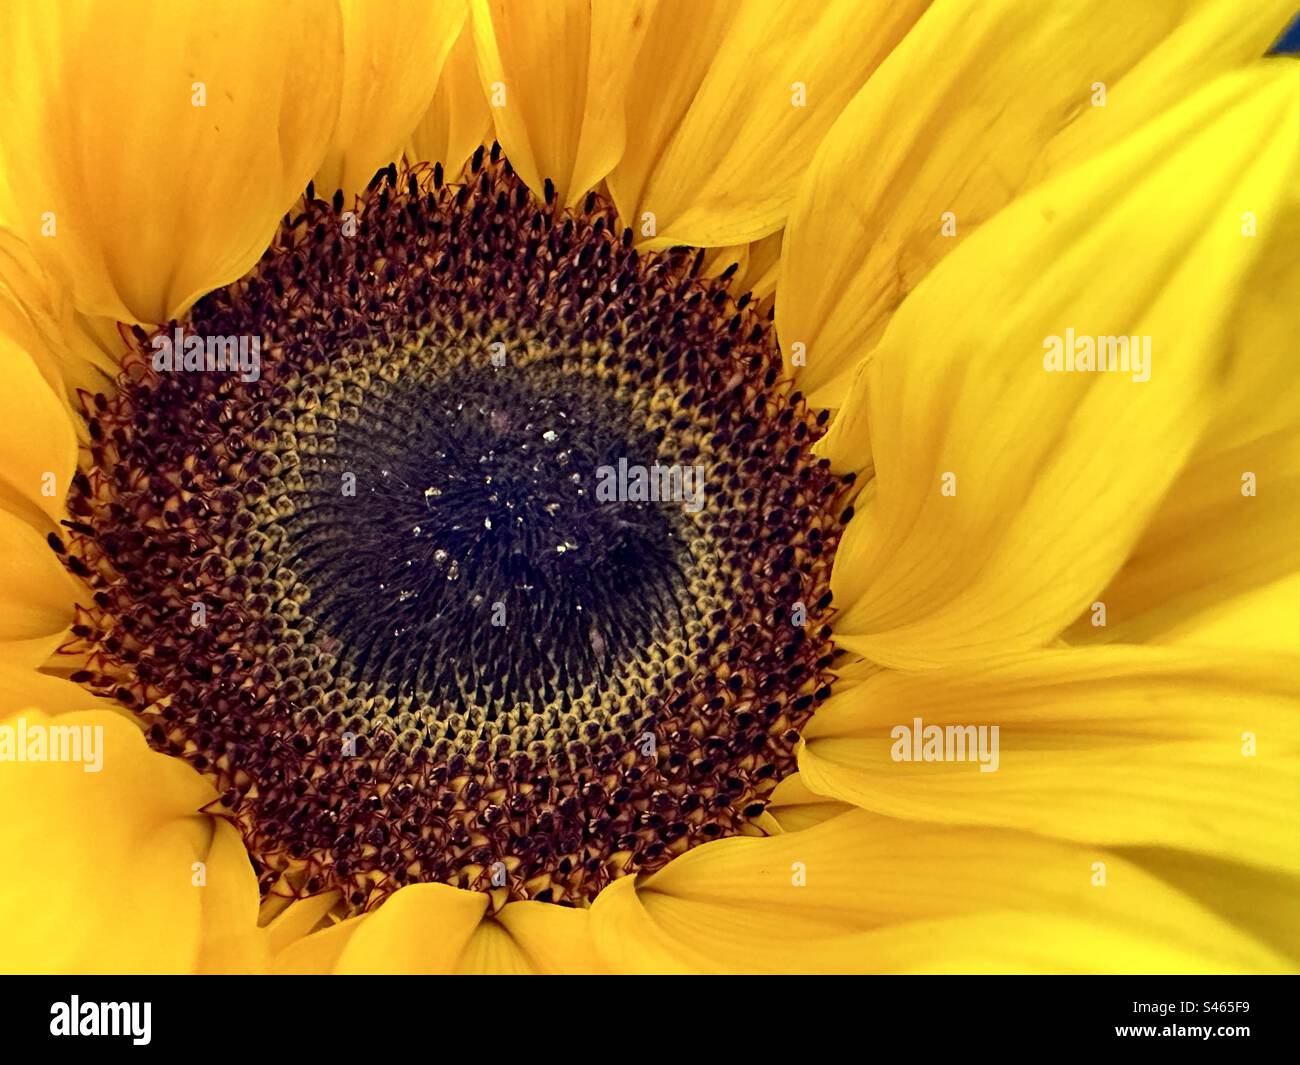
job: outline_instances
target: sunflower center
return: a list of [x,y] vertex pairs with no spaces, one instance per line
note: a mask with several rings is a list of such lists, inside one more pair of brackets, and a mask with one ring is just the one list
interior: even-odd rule
[[352,417],[325,434],[314,433],[321,458],[307,466],[302,506],[285,522],[287,563],[309,589],[314,621],[339,644],[342,673],[387,698],[417,693],[426,704],[444,695],[488,711],[494,721],[520,706],[575,705],[591,716],[583,701],[634,666],[637,649],[662,642],[690,609],[682,568],[690,566],[687,523],[668,500],[602,499],[598,473],[629,465],[646,469],[656,462],[656,440],[608,389],[568,379],[561,368],[542,362],[519,368],[444,359],[441,353],[416,351],[383,397],[368,396]]
[[477,155],[460,184],[443,184],[441,170],[383,171],[353,209],[305,196],[252,274],[199,302],[186,321],[135,343],[115,392],[86,405],[91,445],[70,497],[69,542],[52,542],[92,591],[66,651],[84,658],[76,679],[137,711],[155,748],[185,759],[217,783],[223,813],[241,828],[264,891],[301,895],[334,888],[357,911],[407,883],[436,880],[494,895],[582,904],[618,875],[655,869],[696,843],[751,830],[777,780],[792,770],[799,729],[830,688],[829,578],[846,486],[808,451],[822,424],[782,382],[771,321],[720,281],[700,278],[701,253],[640,254],[598,196],[571,212],[533,198],[495,153]]

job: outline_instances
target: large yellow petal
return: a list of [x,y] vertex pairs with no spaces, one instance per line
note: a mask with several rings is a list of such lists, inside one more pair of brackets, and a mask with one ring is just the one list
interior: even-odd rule
[[616,972],[663,972],[1098,971],[1286,971],[1289,962],[1169,886],[1109,853],[997,829],[975,831],[892,820],[854,811],[809,829],[765,838],[734,838],[696,847],[642,883],[624,877],[599,895],[591,911],[596,946]]
[[12,202],[2,214],[71,289],[82,312],[154,324],[176,317],[204,292],[241,277],[259,258],[284,213],[322,162],[338,112],[342,58],[338,7],[299,0],[273,4],[244,0],[214,5],[195,0],[139,0],[133,3],[23,4],[8,10],[0,60],[0,151]]
[[214,820],[211,847],[204,863],[199,948],[195,966],[199,973],[228,974],[264,973],[270,971],[271,959],[270,941],[258,926],[260,895],[256,876],[239,831],[225,820]]
[[479,924],[457,960],[454,972],[459,975],[535,975],[536,971],[506,930],[501,925],[489,920]]
[[407,154],[412,162],[440,162],[449,176],[454,178],[477,147],[485,141],[492,127],[492,120],[479,76],[472,28],[467,20],[446,59],[432,102],[412,132]]
[[894,310],[930,269],[987,219],[1043,177],[1104,148],[1224,70],[1260,56],[1291,13],[1291,0],[1268,0],[1245,11],[1237,0],[1157,0],[1136,6],[1127,0],[1048,5],[1035,0],[957,0],[932,7],[846,108],[818,150],[791,210],[777,309],[778,330],[787,355],[798,353],[797,380],[816,406],[840,406],[855,365],[877,342]]
[[491,106],[497,136],[515,170],[535,193],[542,196],[546,179],[553,181],[559,201],[573,205],[608,174],[622,153],[626,134],[624,97],[630,62],[647,27],[649,0],[557,0],[544,4],[517,4],[504,0],[471,0],[471,13],[483,88]]
[[[675,131],[685,117],[735,19],[744,13],[743,5],[695,2],[691,0],[660,0],[654,6],[628,82],[626,108],[631,134],[620,160],[606,181],[621,217],[643,237],[654,235],[643,228],[639,210],[646,183]],[[653,219],[651,229],[657,228],[658,220]]]
[[1149,847],[1145,848],[1118,848],[1117,853],[1164,880],[1286,956],[1293,968],[1300,967],[1300,922],[1296,916],[1296,901],[1300,896],[1300,876],[1210,859],[1202,855],[1167,848]]
[[1146,53],[1107,86],[1104,107],[1084,107],[1075,122],[1066,124],[1035,162],[1030,182],[1065,168],[1132,133],[1153,116],[1178,104],[1192,88],[1265,56],[1297,13],[1292,0],[1261,0],[1246,7],[1233,0],[1162,0],[1142,7],[1149,18],[1155,6],[1165,20],[1177,20],[1165,37],[1151,41]]
[[[1115,647],[1034,652],[986,664],[962,665],[920,673],[884,672],[823,704],[805,730],[799,773],[810,789],[887,815],[945,823],[1018,828],[1099,845],[1137,845],[1182,848],[1237,861],[1300,873],[1300,684],[1296,656],[1211,652],[1204,649]],[[917,761],[916,719],[968,745],[961,760]],[[985,726],[983,749],[976,746],[979,726]]]
[[[518,902],[506,905],[496,916],[496,921],[505,930],[527,965],[528,971],[546,974],[588,974],[605,972],[605,967],[596,952],[591,933],[590,910],[536,902]],[[466,971],[472,971],[463,962]],[[491,971],[481,968],[476,971]]]
[[1300,643],[1300,573],[1296,573],[1218,604],[1164,630],[1152,637],[1152,642],[1159,644],[1181,644],[1219,648],[1237,648],[1293,653]]
[[373,912],[343,922],[292,943],[274,962],[280,972],[329,972],[359,974],[383,973],[404,974],[453,972],[482,919],[488,899],[484,893],[465,891],[441,884],[414,884],[396,892]]
[[782,227],[801,176],[816,147],[847,102],[906,33],[927,4],[925,0],[839,0],[810,4],[795,0],[758,0],[740,5],[665,3],[656,8],[628,90],[629,148],[607,181],[621,216],[643,239],[644,247],[733,245],[758,240]]
[[442,884],[416,884],[398,891],[374,912],[363,919],[342,952],[335,971],[342,974],[388,973],[419,974],[452,971],[481,922],[488,898],[484,893],[465,891]]
[[[1077,642],[1117,641],[1145,642],[1186,624],[1190,618],[1232,601],[1237,595],[1271,584],[1300,569],[1300,425],[1215,455],[1193,456],[1116,577],[1096,597],[1105,608],[1105,626],[1093,623],[1101,614],[1091,607],[1072,627],[1066,637]],[[1292,615],[1300,615],[1300,609],[1292,603]]]
[[[1300,241],[1300,212],[1296,218],[1274,221],[1254,238],[1267,246],[1267,254],[1244,284],[1243,300],[1233,325],[1229,373],[1220,381],[1215,411],[1184,471],[1172,486],[1122,568],[1096,599],[1106,607],[1104,619],[1091,605],[1066,634],[1072,642],[1178,640],[1196,629],[1204,643],[1207,628],[1226,612],[1242,627],[1213,637],[1240,641],[1251,631],[1255,647],[1262,641],[1292,648],[1300,646],[1300,595],[1278,601],[1277,584],[1300,572],[1300,380],[1289,353],[1300,330],[1300,260],[1294,252]],[[1245,605],[1257,591],[1261,594],[1261,610]]]
[[343,31],[343,84],[338,120],[329,150],[315,177],[317,191],[326,197],[339,187],[350,193],[362,191],[378,169],[399,157],[409,136],[429,107],[445,61],[466,20],[465,0],[399,0],[376,4],[369,0],[341,0]]
[[21,717],[27,730],[55,726],[102,729],[101,770],[87,773],[84,762],[0,761],[0,898],[0,917],[7,932],[0,940],[0,971],[25,973],[136,972],[189,972],[198,960],[207,901],[196,863],[207,865],[207,882],[227,884],[229,853],[215,854],[213,821],[198,811],[216,796],[199,775],[181,761],[150,751],[138,727],[116,715],[99,711],[65,714],[55,719],[29,709],[2,722],[13,729]]
[[[1241,215],[1249,207],[1265,225],[1285,225],[1298,209],[1295,129],[1300,107],[1294,63],[1272,59],[1218,81],[1113,150],[1035,189],[978,231],[921,283],[892,321],[877,350],[856,375],[849,400],[819,447],[841,468],[875,462],[875,490],[845,533],[834,571],[837,643],[886,665],[912,668],[1041,645],[1061,631],[1117,571],[1209,421],[1219,376],[1231,360],[1226,344],[1237,296],[1264,246],[1242,234]],[[1052,337],[1062,344],[1071,336],[1150,338],[1149,372],[1046,372]]]

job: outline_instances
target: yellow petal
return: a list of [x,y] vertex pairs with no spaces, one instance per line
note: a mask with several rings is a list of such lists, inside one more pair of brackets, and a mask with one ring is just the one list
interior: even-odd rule
[[288,937],[276,930],[275,970],[284,973],[358,973],[563,974],[604,972],[591,940],[588,910],[525,901],[509,904],[493,917],[484,918],[488,896],[439,884],[420,884],[402,889],[371,912],[299,938]]
[[455,972],[465,975],[588,975],[608,972],[596,954],[590,932],[590,916],[588,910],[534,902],[517,902],[506,905],[495,918],[480,923],[458,960]]
[[[72,401],[77,388],[86,388],[91,394],[102,389],[117,371],[115,363],[94,364],[85,358],[84,333],[76,328],[76,317],[66,291],[46,273],[36,256],[12,231],[0,227],[0,346],[5,350],[0,358],[7,362],[13,352],[21,350],[35,365],[77,434],[85,433],[84,423]],[[56,452],[61,433],[52,428],[50,443]],[[42,505],[61,512],[62,496],[55,502]],[[43,411],[47,405],[43,399],[39,405]]]
[[338,121],[330,148],[315,177],[318,194],[327,196],[340,187],[349,193],[362,191],[378,169],[399,157],[409,136],[430,105],[444,63],[466,20],[465,0],[399,0],[378,5],[367,0],[342,0],[343,48],[343,82]]
[[[1136,845],[1181,848],[1240,862],[1300,873],[1300,807],[1294,800],[1300,784],[1300,689],[1295,656],[1212,652],[1206,649],[1114,647],[1033,652],[988,664],[959,665],[921,673],[886,672],[823,704],[805,730],[799,770],[808,788],[886,815],[946,823],[1017,828],[1098,845]],[[962,760],[916,760],[933,727],[942,752],[948,727],[955,743],[969,744]]]
[[1260,941],[1285,954],[1293,968],[1300,966],[1300,922],[1296,918],[1296,900],[1300,895],[1300,877],[1271,870],[1264,870],[1216,860],[1188,852],[1158,848],[1121,848],[1117,853],[1199,901],[1238,927],[1248,931]]
[[527,963],[529,971],[547,974],[588,974],[605,972],[605,968],[595,951],[595,946],[591,936],[590,910],[536,902],[517,902],[506,905],[496,916],[496,920],[505,930]]
[[607,179],[609,190],[623,220],[636,228],[641,237],[653,237],[659,220],[653,219],[648,230],[641,228],[646,220],[638,213],[646,184],[663,151],[687,113],[737,15],[744,11],[740,5],[699,3],[689,0],[659,0],[650,11],[646,33],[634,60],[627,86],[626,107],[631,134],[620,160]]
[[273,4],[245,0],[213,5],[193,0],[143,0],[128,4],[21,5],[10,12],[0,53],[0,141],[12,201],[6,218],[70,288],[83,313],[156,324],[177,316],[203,293],[241,277],[259,258],[284,213],[322,162],[337,115],[342,58],[337,7],[296,0]]
[[41,374],[62,405],[82,443],[88,439],[77,392],[81,390],[91,395],[110,389],[120,370],[120,357],[128,350],[117,320],[83,315],[72,306],[69,292],[49,276],[29,247],[11,231],[0,227],[0,338],[24,351],[37,365]]
[[37,667],[64,641],[64,632],[73,620],[77,585],[60,563],[42,534],[20,518],[0,508],[0,662]]
[[1159,0],[1158,5],[1143,5],[1142,15],[1150,22],[1154,6],[1165,23],[1176,23],[1166,35],[1150,41],[1150,46],[1131,67],[1107,85],[1104,107],[1085,107],[1075,122],[1066,125],[1038,157],[1030,180],[1056,172],[1132,133],[1153,116],[1179,103],[1195,85],[1202,84],[1265,56],[1297,12],[1293,0],[1262,0],[1245,7],[1234,0],[1198,0],[1190,5],[1178,0]]
[[809,789],[802,774],[795,772],[781,781],[769,796],[767,812],[783,832],[792,832],[811,827],[847,811],[852,807],[842,800],[820,795]]
[[1245,11],[1237,0],[1215,0],[1191,5],[1175,0],[1134,5],[1126,0],[1050,5],[1020,0],[959,0],[931,7],[840,116],[820,147],[801,184],[791,214],[777,307],[778,332],[788,356],[800,342],[803,360],[795,365],[799,386],[816,406],[841,405],[854,367],[875,345],[894,310],[936,263],[1022,191],[1121,138],[1223,71],[1261,55],[1290,14],[1291,0],[1268,0]]
[[76,466],[78,442],[65,395],[51,387],[36,361],[0,326],[0,367],[6,386],[0,390],[0,503],[49,531],[56,531],[58,521],[66,516],[64,502]]
[[303,936],[291,942],[273,957],[273,971],[280,975],[323,975],[335,972],[343,953],[354,934],[364,921],[364,917],[354,917]]
[[460,975],[535,975],[536,971],[507,931],[494,921],[488,920],[479,924],[458,959],[454,972]]
[[646,29],[648,0],[558,0],[545,4],[516,4],[503,0],[471,0],[471,13],[483,89],[491,106],[496,135],[516,172],[539,197],[546,179],[553,180],[559,201],[573,205],[608,174],[623,152],[625,134],[624,95],[631,60]]
[[201,973],[228,974],[266,973],[270,970],[271,954],[269,941],[258,925],[260,895],[256,876],[239,832],[234,826],[224,820],[213,820],[214,833],[210,851],[205,862],[199,949],[195,970]]
[[289,902],[265,925],[268,947],[273,956],[278,955],[292,944],[310,934],[339,902],[339,892],[331,891]]
[[1300,549],[1294,533],[1300,526],[1300,425],[1218,454],[1193,457],[1116,576],[1096,597],[1106,610],[1104,627],[1093,623],[1096,611],[1091,607],[1066,635],[1074,642],[1117,641],[1146,642],[1251,589],[1268,585],[1300,569]]
[[1132,921],[1115,922],[1120,926],[1100,925],[1092,915],[995,912],[952,918],[911,922],[855,938],[849,948],[870,954],[873,970],[907,974],[1002,975],[1035,974],[1039,975],[1189,973],[1207,975],[1237,972],[1279,974],[1299,971],[1292,960],[1221,922],[1214,925],[1224,944],[1219,950],[1232,953],[1232,961],[1219,961],[1216,955],[1188,942],[1177,942],[1169,932],[1146,940],[1132,930]]
[[128,327],[112,318],[84,314],[72,308],[64,319],[60,338],[65,381],[76,402],[73,407],[75,425],[84,446],[89,441],[79,403],[81,390],[92,396],[98,393],[110,395],[115,391],[117,379],[121,371],[121,361],[130,349]]
[[447,56],[432,102],[412,132],[406,156],[413,162],[440,162],[449,176],[455,177],[476,148],[486,140],[492,127],[492,120],[479,77],[472,28],[467,20]]
[[1300,645],[1300,613],[1296,610],[1300,599],[1300,572],[1218,604],[1166,629],[1151,639],[1156,644],[1176,643],[1198,646],[1292,652]]
[[762,301],[775,293],[780,269],[784,232],[781,230],[750,244],[748,261],[744,275],[734,288],[739,292],[751,292],[755,299]]
[[27,731],[54,726],[101,729],[101,770],[86,772],[92,762],[0,762],[0,905],[6,935],[0,938],[0,971],[25,973],[140,972],[166,973],[191,971],[198,956],[207,888],[195,885],[195,862],[208,863],[210,883],[214,866],[212,821],[198,811],[216,796],[199,775],[181,761],[148,750],[139,728],[117,715],[101,712],[64,714],[56,721],[37,711],[26,711],[3,722],[12,728],[23,718]]
[[[1263,245],[1243,236],[1239,218],[1246,205],[1273,224],[1295,211],[1297,97],[1294,65],[1274,59],[1221,79],[1113,150],[1037,188],[978,231],[922,282],[891,322],[877,350],[856,375],[848,402],[820,447],[840,467],[870,454],[875,466],[875,493],[847,530],[831,582],[842,611],[836,623],[836,643],[885,665],[912,668],[1041,645],[1059,633],[1115,574],[1209,420],[1235,300]],[[1071,336],[1150,338],[1150,363],[1124,372],[1047,372],[1045,359]]]
[[[1300,527],[1300,378],[1286,352],[1300,329],[1300,260],[1294,253],[1300,238],[1300,213],[1291,218],[1269,219],[1253,239],[1264,243],[1267,254],[1244,283],[1243,303],[1233,325],[1231,361],[1219,382],[1216,409],[1184,471],[1173,484],[1125,564],[1096,599],[1106,607],[1104,620],[1091,605],[1069,630],[1066,638],[1078,643],[1167,641],[1180,639],[1229,615],[1241,628],[1218,633],[1213,640],[1240,642],[1253,633],[1246,646],[1300,647],[1298,596],[1268,606],[1269,590],[1300,570],[1300,547],[1294,531]],[[1263,614],[1246,603],[1259,590]],[[1259,229],[1259,219],[1242,220]]]
[[[628,877],[615,882],[598,897],[591,912],[597,948],[616,971],[654,972],[1103,971],[1283,971],[1288,962],[1180,893],[1117,856],[1023,834],[993,830],[974,831],[891,820],[854,811],[804,831],[763,838],[734,838],[696,847],[641,884]],[[1105,886],[1095,886],[1097,861],[1104,863]]]
[[120,713],[129,717],[130,713],[120,706],[91,694],[87,689],[64,678],[39,672],[35,669],[0,661],[0,718],[29,706],[39,707],[44,713],[52,715],[95,709],[101,709]]
[[[728,269],[732,269],[731,284],[735,284],[736,279],[744,274],[748,265],[750,245],[746,244],[735,247],[728,247],[711,249],[705,253],[700,272],[702,276],[709,278],[718,277]],[[744,290],[734,289],[738,293]]]
[[798,181],[817,145],[844,106],[906,32],[926,5],[920,0],[830,0],[819,4],[768,1],[733,5],[665,3],[654,10],[644,46],[636,60],[628,93],[629,149],[608,180],[621,217],[642,236],[647,249],[675,245],[718,246],[756,241],[782,227]]
[[482,918],[488,899],[484,893],[464,891],[441,884],[416,884],[397,891],[374,911],[298,940],[275,959],[277,972],[391,973],[453,973]]

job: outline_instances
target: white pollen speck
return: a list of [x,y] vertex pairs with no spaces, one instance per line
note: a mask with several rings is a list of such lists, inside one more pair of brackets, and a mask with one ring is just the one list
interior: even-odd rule
[[492,530],[492,523],[490,518],[484,518],[484,525],[485,529]]
[[542,434],[544,440],[545,440],[549,443],[554,443],[558,438],[558,434],[553,430],[548,430]]

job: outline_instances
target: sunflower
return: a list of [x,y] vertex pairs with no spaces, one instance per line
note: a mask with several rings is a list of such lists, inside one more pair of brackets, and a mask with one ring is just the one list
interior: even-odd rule
[[0,329],[5,387],[0,393],[0,905],[3,969],[22,972],[1286,971],[1300,966],[1300,777],[1296,239],[1300,234],[1300,66],[1271,50],[1293,2],[975,0],[396,2],[181,3],[17,5],[0,61]]

